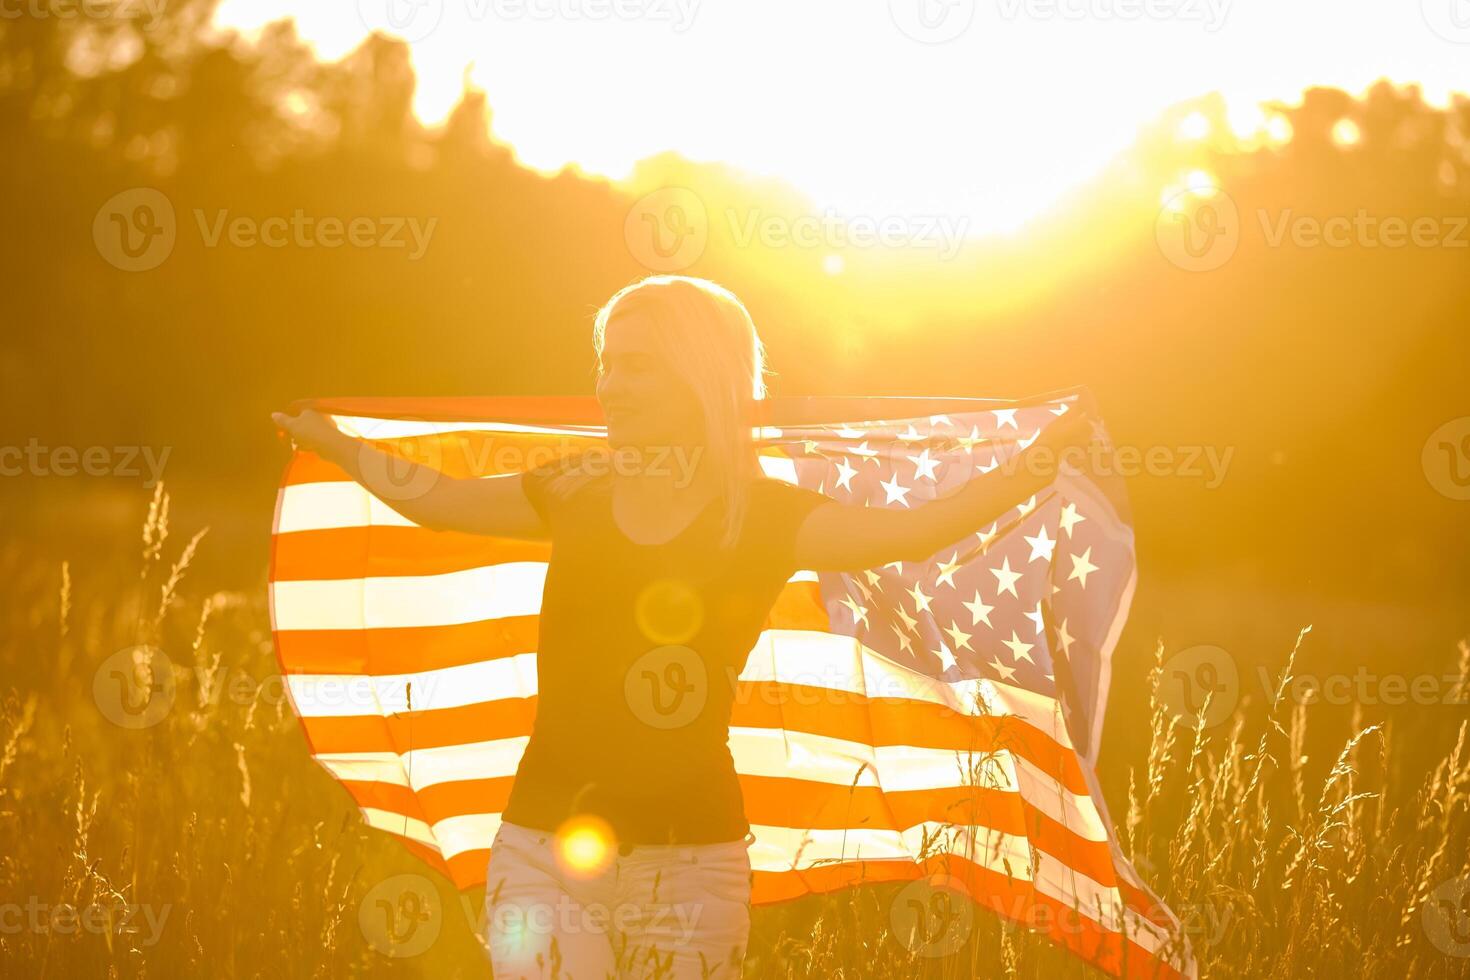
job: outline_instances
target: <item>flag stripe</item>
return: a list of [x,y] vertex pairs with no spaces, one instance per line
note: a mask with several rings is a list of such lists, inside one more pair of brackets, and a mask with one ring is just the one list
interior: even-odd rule
[[377,576],[421,576],[460,571],[505,562],[548,561],[550,552],[549,542],[520,540],[447,531],[431,531],[414,526],[372,526],[356,525],[283,534],[277,544],[277,581],[314,580],[352,580],[362,578],[365,568]]

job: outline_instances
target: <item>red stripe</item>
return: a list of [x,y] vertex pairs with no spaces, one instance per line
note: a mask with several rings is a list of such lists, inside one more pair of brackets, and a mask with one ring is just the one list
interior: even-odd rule
[[389,525],[385,526],[356,526],[285,533],[277,535],[277,576],[273,581],[347,580],[374,577],[439,575],[510,562],[548,561],[551,550],[550,542],[512,539],[447,531],[433,531],[418,527]]
[[395,675],[457,667],[537,650],[538,616],[516,616],[448,626],[296,631],[276,630],[275,637],[283,674],[350,674]]

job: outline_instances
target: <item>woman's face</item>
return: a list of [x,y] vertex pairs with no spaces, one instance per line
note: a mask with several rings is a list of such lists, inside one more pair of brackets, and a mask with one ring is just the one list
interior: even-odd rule
[[596,392],[607,421],[609,444],[614,448],[624,445],[652,448],[694,445],[704,440],[702,413],[693,391],[657,351],[651,324],[639,312],[612,316],[606,327],[602,357],[602,375],[598,380]]

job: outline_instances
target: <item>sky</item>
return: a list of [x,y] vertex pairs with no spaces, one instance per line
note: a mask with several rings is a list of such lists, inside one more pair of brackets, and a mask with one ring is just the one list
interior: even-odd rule
[[280,16],[295,16],[301,36],[326,60],[340,59],[374,28],[409,40],[420,81],[415,108],[424,123],[442,122],[468,81],[488,95],[494,136],[529,167],[552,174],[570,163],[607,178],[624,179],[638,159],[671,149],[692,160],[727,162],[751,173],[781,177],[842,216],[932,215],[962,219],[972,234],[1012,230],[1094,174],[1167,106],[1218,91],[1235,111],[1268,99],[1296,103],[1305,87],[1330,84],[1358,95],[1377,79],[1419,84],[1431,103],[1445,104],[1453,91],[1470,91],[1470,0],[731,0],[369,0],[291,4],[281,0],[222,0],[216,22],[249,35]]

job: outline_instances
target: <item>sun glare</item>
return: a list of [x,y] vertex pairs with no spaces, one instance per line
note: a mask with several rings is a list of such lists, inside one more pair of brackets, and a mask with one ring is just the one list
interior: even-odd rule
[[610,827],[605,821],[590,815],[569,818],[555,833],[555,853],[558,861],[569,873],[581,877],[594,877],[608,865],[612,858],[614,837]]
[[1357,145],[1361,139],[1360,127],[1353,121],[1349,119],[1341,119],[1334,126],[1332,132],[1332,138],[1337,145],[1347,147]]
[[1210,132],[1210,123],[1203,113],[1195,110],[1183,119],[1178,128],[1178,134],[1181,139],[1190,140],[1197,140],[1205,138]]
[[[674,2],[657,7],[665,17],[582,17],[575,5],[490,3],[485,0],[363,0],[346,6],[266,0],[221,0],[215,22],[250,36],[281,16],[294,16],[299,34],[325,60],[341,59],[375,28],[408,40],[417,77],[413,110],[428,126],[443,122],[469,85],[487,93],[492,138],[509,148],[520,165],[550,177],[569,167],[641,194],[653,189],[633,184],[636,163],[666,151],[790,183],[818,211],[830,209],[845,218],[949,220],[968,238],[1013,233],[1093,178],[1168,108],[1218,91],[1227,110],[1219,126],[1198,110],[1184,115],[1173,135],[1184,144],[1232,135],[1245,144],[1279,146],[1292,139],[1288,121],[1261,108],[1264,100],[1293,100],[1308,85],[1333,85],[1360,92],[1382,74],[1420,81],[1431,100],[1449,97],[1450,68],[1414,11],[1393,14],[1404,52],[1366,69],[1349,42],[1302,47],[1295,39],[1323,33],[1323,19],[1285,3],[1249,23],[1233,15],[1226,31],[1145,18],[1122,26],[1101,15],[1061,23],[1038,15],[1007,17],[982,6],[968,32],[939,44],[900,28],[888,3],[864,10],[824,0],[809,4]],[[1331,17],[1326,23],[1342,35],[1373,28]],[[1346,147],[1359,137],[1349,122],[1333,134]],[[1261,64],[1289,65],[1291,73],[1262,77]],[[1118,71],[1117,65],[1137,63],[1148,71]],[[838,276],[842,266],[828,260],[824,271]],[[821,52],[845,51],[840,64]],[[1178,34],[1199,27],[1185,44]]]
[[1184,187],[1193,195],[1206,198],[1214,196],[1218,193],[1218,184],[1214,177],[1204,170],[1193,170],[1186,175],[1184,181]]

